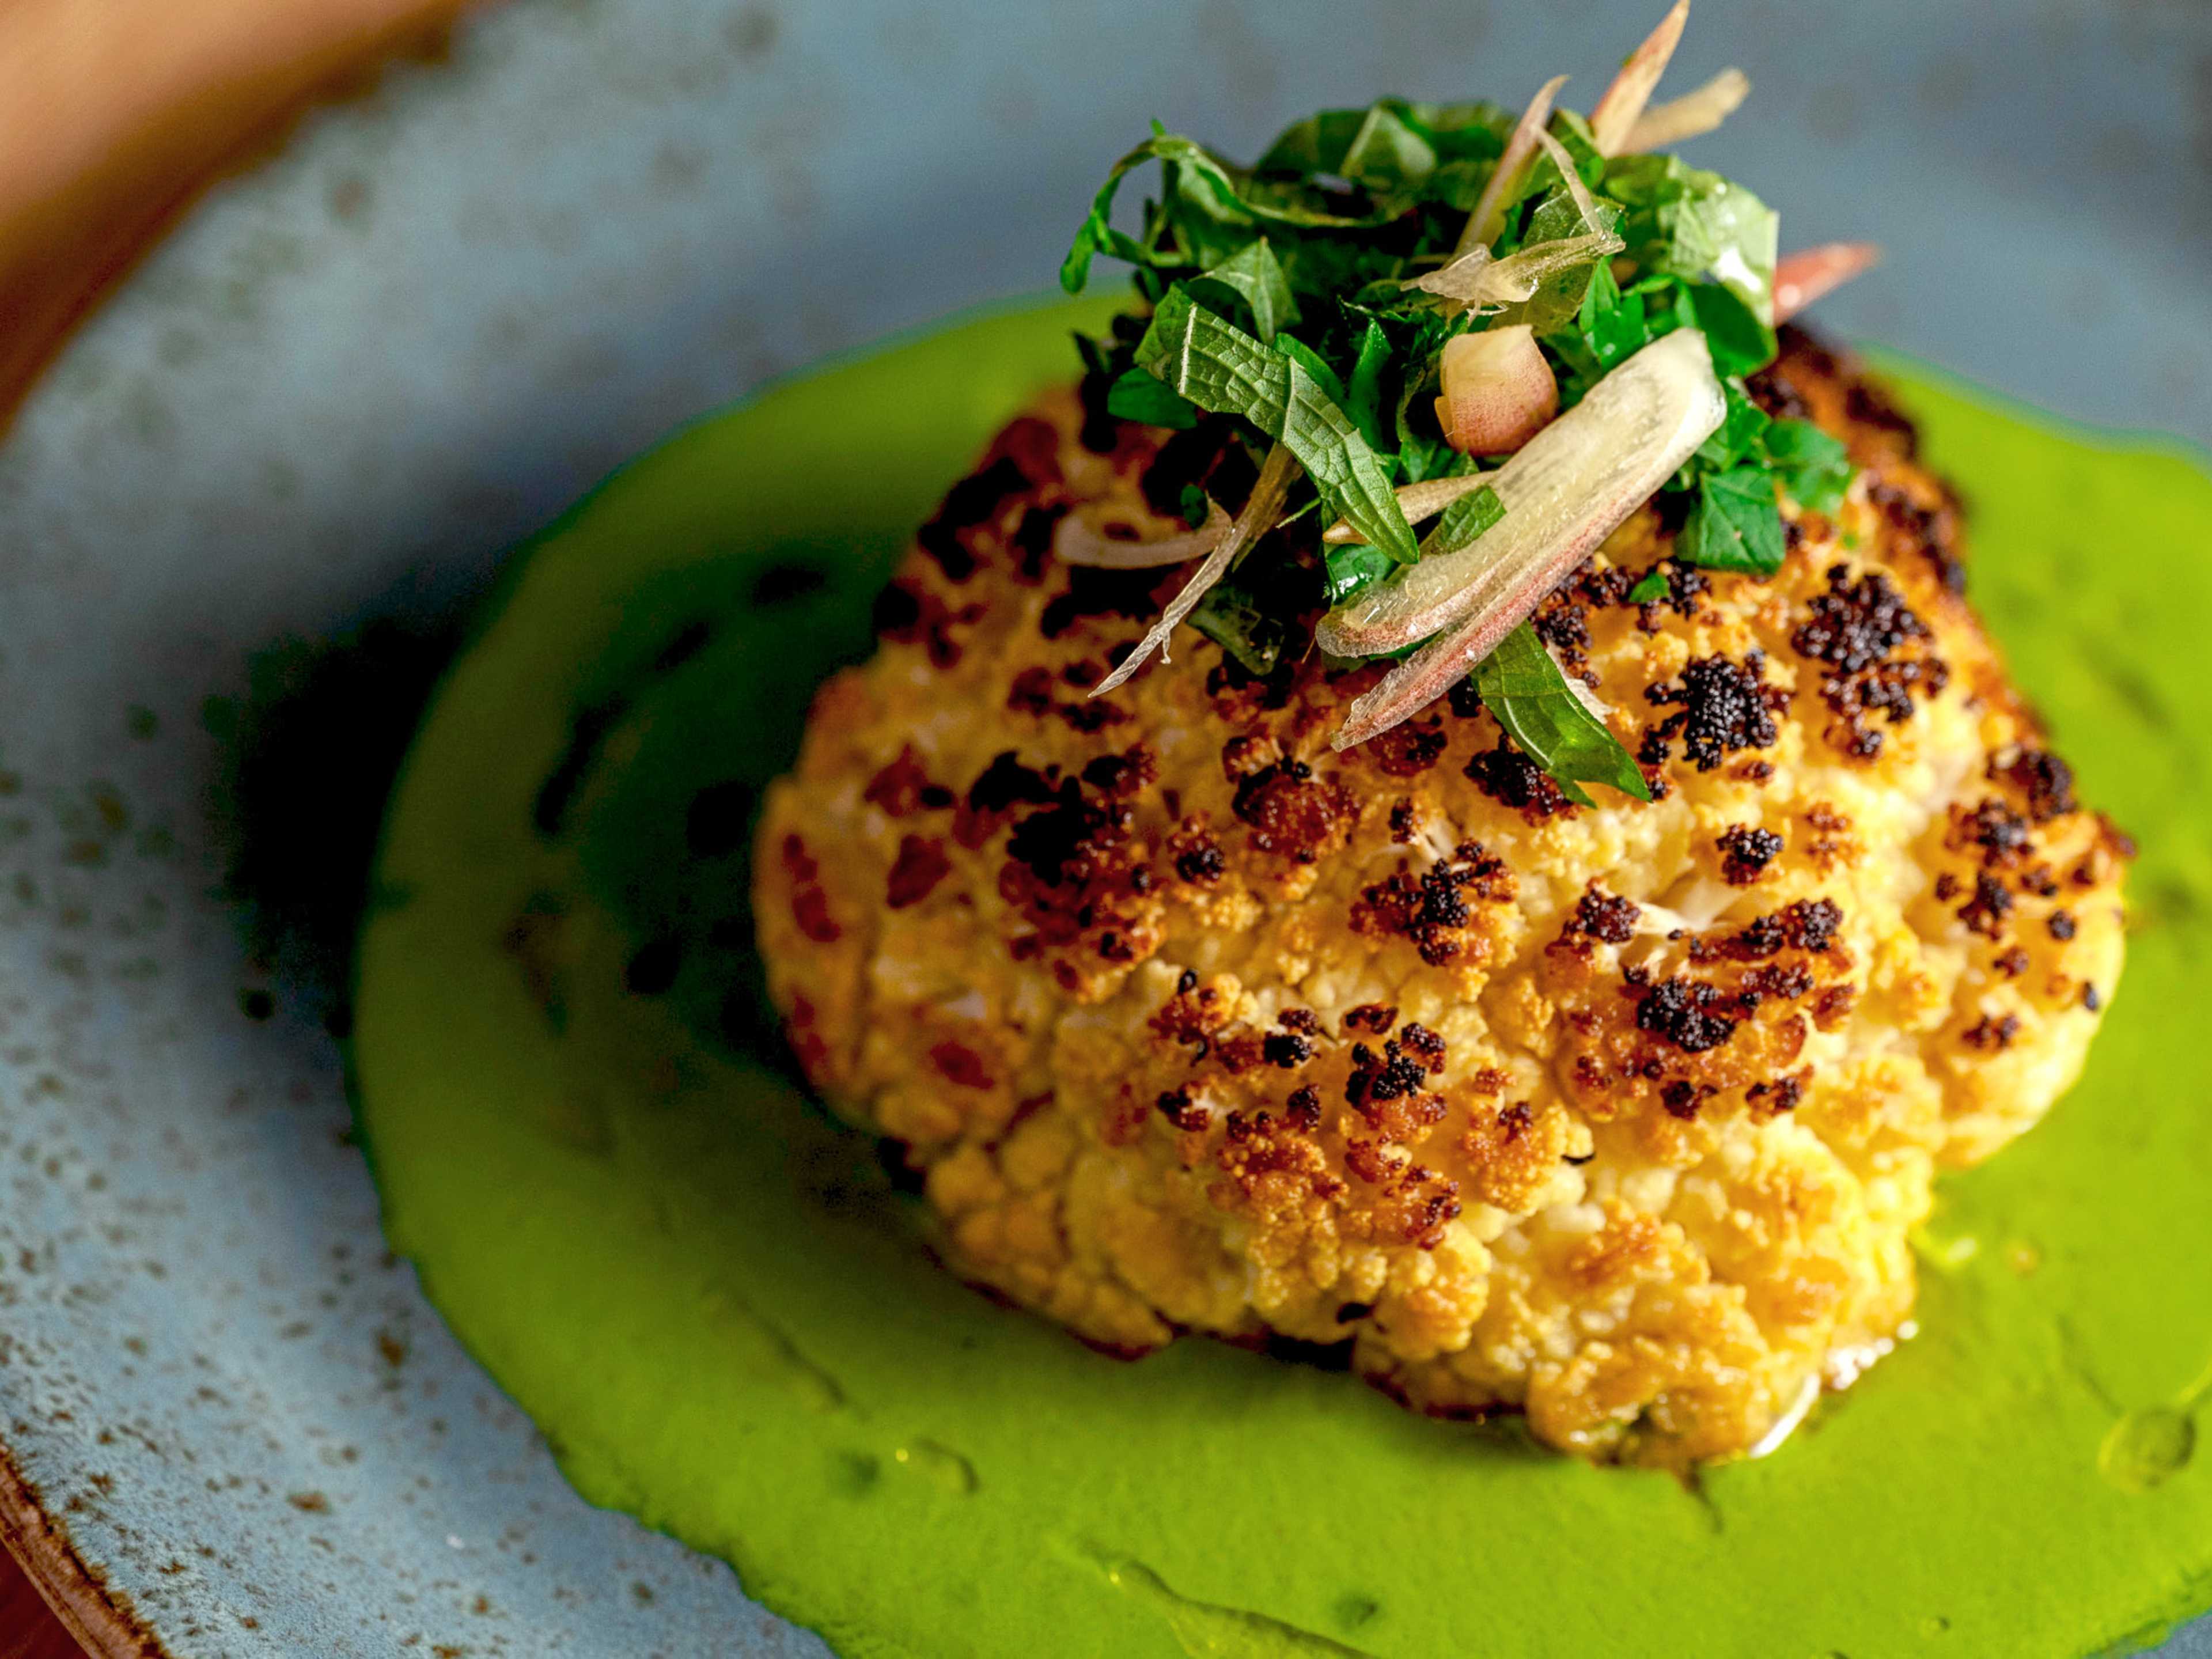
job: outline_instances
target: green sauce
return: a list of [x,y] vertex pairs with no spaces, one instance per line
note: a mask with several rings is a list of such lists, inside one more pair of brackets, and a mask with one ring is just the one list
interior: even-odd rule
[[2212,1346],[2212,1134],[2195,1047],[2212,988],[2212,804],[2193,713],[2212,690],[2212,479],[2175,455],[2051,430],[1910,372],[1899,376],[1933,453],[1974,507],[1974,589],[2095,800],[2143,843],[2129,974],[2084,1083],[2042,1128],[1983,1170],[1948,1181],[1923,1254],[1919,1334],[1766,1460],[1712,1470],[1694,1494],[1666,1477],[1593,1468],[1532,1450],[1516,1433],[1414,1418],[1351,1378],[1195,1340],[1126,1364],[963,1289],[931,1262],[872,1152],[804,1103],[761,1030],[742,935],[744,802],[789,757],[807,694],[828,665],[866,648],[866,605],[908,531],[999,419],[1067,365],[1064,331],[1097,306],[988,317],[795,382],[689,431],[613,478],[522,560],[424,726],[395,800],[362,958],[355,1064],[391,1232],[459,1334],[545,1431],[579,1491],[734,1562],[748,1592],[855,1656],[1687,1655],[2077,1655],[2143,1639],[2212,1600],[2212,1474],[2180,1430]]

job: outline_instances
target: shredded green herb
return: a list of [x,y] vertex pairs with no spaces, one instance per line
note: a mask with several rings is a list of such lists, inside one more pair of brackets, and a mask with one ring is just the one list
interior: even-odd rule
[[[1833,513],[1852,475],[1843,446],[1807,422],[1769,419],[1744,381],[1773,359],[1777,216],[1742,185],[1664,155],[1603,155],[1582,115],[1557,109],[1546,125],[1575,178],[1540,149],[1511,189],[1488,254],[1495,261],[1609,228],[1623,248],[1611,258],[1540,259],[1534,290],[1482,310],[1412,285],[1449,263],[1516,125],[1516,112],[1490,103],[1435,104],[1386,97],[1364,108],[1324,110],[1286,127],[1249,167],[1161,127],[1114,165],[1078,230],[1060,272],[1067,289],[1079,292],[1101,253],[1128,264],[1146,320],[1126,319],[1104,337],[1081,343],[1090,386],[1112,416],[1176,429],[1226,416],[1255,447],[1279,442],[1303,468],[1277,523],[1316,513],[1348,521],[1359,543],[1318,550],[1282,536],[1253,543],[1188,619],[1248,672],[1262,674],[1283,659],[1316,595],[1340,605],[1422,557],[1468,547],[1510,510],[1487,486],[1458,499],[1417,536],[1392,487],[1464,472],[1474,464],[1447,444],[1433,412],[1443,348],[1459,333],[1512,323],[1533,325],[1567,409],[1643,347],[1680,327],[1703,331],[1728,400],[1725,422],[1663,488],[1689,499],[1673,556],[1682,563],[1765,575],[1782,563],[1784,498],[1807,512]],[[1515,741],[1578,801],[1585,781],[1646,794],[1634,761],[1565,685],[1557,664],[1524,624],[1475,672],[1477,689]],[[1127,229],[1114,222],[1124,180],[1152,166],[1158,182]],[[1654,569],[1630,592],[1638,604],[1664,599],[1668,579]],[[1307,573],[1300,581],[1276,580],[1261,566],[1297,561]],[[1185,495],[1184,516],[1199,523],[1205,504]]]
[[1526,622],[1512,630],[1473,673],[1477,695],[1515,743],[1553,778],[1566,798],[1579,806],[1593,805],[1582,782],[1603,783],[1643,801],[1651,800],[1650,787],[1627,750],[1567,685],[1562,669]]

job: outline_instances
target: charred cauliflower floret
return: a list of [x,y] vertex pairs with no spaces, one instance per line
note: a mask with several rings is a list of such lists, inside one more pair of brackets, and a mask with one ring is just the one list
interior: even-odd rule
[[[1012,423],[925,529],[876,613],[882,648],[822,690],[797,769],[769,798],[756,862],[758,925],[775,995],[805,1071],[836,1107],[908,1149],[958,1270],[1110,1349],[1139,1353],[1186,1332],[1351,1345],[1355,1367],[1412,1405],[1439,1413],[1521,1409],[1543,1441],[1587,1455],[1674,1464],[1744,1451],[1826,1384],[1842,1387],[1895,1336],[1916,1293],[1908,1232],[1928,1213],[1935,1173],[1980,1160],[2033,1125],[2075,1079],[2121,969],[2123,838],[2085,810],[1963,597],[1957,502],[1914,461],[1911,429],[1854,371],[1799,335],[1753,388],[1768,412],[1809,417],[1846,441],[1860,471],[1832,520],[1791,511],[1784,568],[1770,580],[1693,569],[1668,559],[1677,528],[1645,507],[1538,611],[1538,633],[1601,702],[1656,797],[1574,805],[1465,690],[1358,749],[1328,749],[1343,705],[1382,672],[1297,653],[1257,678],[1194,634],[1109,697],[1088,699],[1186,573],[1067,568],[1050,555],[1055,521],[1079,503],[1146,537],[1170,532],[1187,483],[1233,503],[1253,467],[1218,418],[1170,436],[1057,397]],[[1289,562],[1311,558],[1312,516],[1274,532]]]

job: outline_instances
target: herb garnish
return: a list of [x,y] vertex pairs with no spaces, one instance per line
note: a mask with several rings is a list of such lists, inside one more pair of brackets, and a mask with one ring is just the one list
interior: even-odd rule
[[[1316,584],[1252,577],[1253,560],[1307,560],[1279,538],[1252,552],[1269,526],[1316,507],[1359,540],[1323,547],[1319,587],[1338,606],[1424,557],[1468,548],[1513,507],[1487,486],[1458,496],[1419,535],[1392,489],[1470,471],[1434,416],[1443,346],[1469,330],[1528,324],[1568,409],[1626,359],[1677,328],[1701,331],[1726,400],[1726,417],[1662,488],[1692,498],[1673,555],[1680,563],[1765,575],[1783,562],[1782,495],[1809,512],[1833,512],[1851,476],[1841,444],[1804,421],[1772,421],[1752,402],[1743,379],[1774,358],[1777,216],[1741,185],[1666,155],[1607,154],[1584,117],[1551,106],[1556,82],[1522,114],[1489,103],[1432,104],[1386,97],[1363,109],[1328,109],[1291,125],[1248,167],[1162,128],[1115,164],[1073,240],[1060,279],[1077,293],[1098,253],[1127,261],[1150,321],[1082,344],[1111,416],[1178,429],[1209,415],[1243,422],[1255,452],[1274,454],[1266,522],[1239,522],[1231,557],[1209,559],[1175,607],[1249,672],[1266,673],[1288,648]],[[1475,689],[1518,745],[1580,804],[1588,781],[1649,799],[1642,772],[1524,623],[1474,670]],[[1673,12],[1600,105],[1608,145],[1626,148],[1681,20]],[[1133,234],[1112,223],[1121,182],[1152,164],[1159,180]],[[1638,604],[1664,598],[1667,579],[1655,570],[1631,591]],[[1194,526],[1205,507],[1182,503]]]

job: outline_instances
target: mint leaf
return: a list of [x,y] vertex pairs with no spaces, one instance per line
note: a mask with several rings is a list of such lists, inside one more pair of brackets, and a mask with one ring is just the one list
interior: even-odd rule
[[1777,246],[1778,217],[1756,196],[1718,174],[1690,167],[1674,155],[1638,155],[1609,161],[1600,188],[1628,210],[1620,228],[1629,257],[1646,273],[1676,276],[1694,283],[1711,278],[1731,290],[1765,337],[1761,364],[1773,356],[1771,287]]
[[1332,607],[1341,605],[1400,568],[1389,556],[1370,545],[1357,544],[1327,547],[1325,553],[1325,599]]
[[1771,423],[1769,416],[1753,402],[1740,380],[1725,380],[1723,383],[1726,410],[1722,425],[1694,452],[1692,465],[1714,471],[1724,471],[1747,460],[1763,456],[1763,439]]
[[1640,605],[1656,603],[1666,599],[1669,592],[1669,584],[1666,574],[1656,566],[1630,588],[1626,597],[1631,602]]
[[1279,659],[1286,631],[1282,622],[1267,613],[1250,594],[1231,580],[1225,580],[1210,587],[1185,620],[1252,674],[1261,677],[1271,672]]
[[1289,448],[1333,511],[1346,519],[1365,540],[1402,564],[1417,557],[1416,541],[1396,501],[1382,462],[1311,370],[1297,357],[1274,350],[1193,301],[1180,283],[1164,294],[1136,354],[1137,365],[1202,409],[1242,416]]
[[1307,344],[1293,337],[1285,336],[1276,342],[1277,349],[1299,364],[1314,380],[1326,394],[1340,407],[1347,401],[1348,394],[1343,381],[1334,368]]
[[1445,508],[1419,547],[1422,558],[1456,551],[1472,544],[1502,519],[1506,509],[1496,491],[1486,483],[1453,501]]
[[1696,325],[1706,334],[1717,373],[1725,379],[1749,374],[1773,361],[1778,347],[1774,331],[1736,289],[1723,283],[1704,283],[1687,287],[1682,293],[1695,317]]
[[1370,317],[1361,339],[1348,385],[1345,407],[1370,447],[1381,453],[1392,447],[1382,427],[1381,379],[1392,357],[1389,339],[1379,323]]
[[1178,503],[1180,514],[1187,525],[1193,530],[1200,528],[1208,516],[1209,507],[1208,499],[1201,487],[1195,483],[1184,484],[1180,493]]
[[1841,502],[1854,471],[1844,443],[1807,420],[1788,419],[1771,422],[1764,435],[1764,450],[1784,492],[1804,510],[1832,515]]
[[1678,538],[1674,556],[1684,562],[1705,568],[1770,575],[1780,568],[1784,556],[1783,529],[1771,475],[1763,465],[1744,465],[1705,476],[1698,484],[1698,499]]
[[1297,320],[1298,309],[1291,288],[1266,237],[1262,236],[1205,271],[1202,276],[1189,280],[1193,295],[1211,301],[1215,297],[1205,291],[1212,286],[1233,301],[1242,301],[1252,315],[1256,334],[1264,342],[1273,342],[1279,331]]
[[1386,102],[1371,106],[1333,172],[1378,196],[1394,195],[1421,184],[1434,171],[1437,159],[1436,149]]
[[1191,403],[1141,369],[1132,368],[1118,377],[1109,389],[1107,405],[1109,413],[1121,420],[1184,430],[1196,424],[1197,413]]
[[1580,783],[1601,782],[1645,802],[1651,799],[1650,787],[1629,752],[1568,687],[1562,669],[1525,621],[1504,637],[1497,648],[1475,668],[1472,678],[1479,697],[1516,744],[1552,777],[1569,799],[1583,807],[1595,805]]

